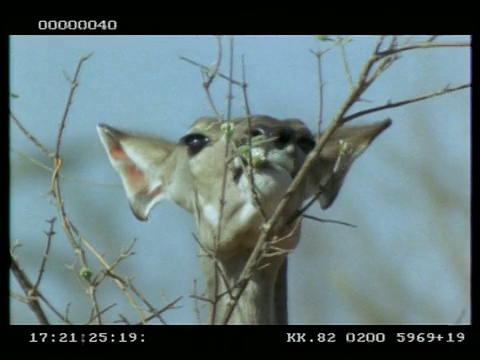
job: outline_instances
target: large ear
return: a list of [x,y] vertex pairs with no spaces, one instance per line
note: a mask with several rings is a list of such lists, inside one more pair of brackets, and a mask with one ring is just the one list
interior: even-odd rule
[[352,163],[361,155],[377,136],[391,124],[391,119],[369,125],[352,127],[341,127],[334,132],[322,150],[319,158],[311,177],[316,192],[320,190],[319,202],[323,210],[328,208],[333,202],[338,194],[344,179]]
[[[190,185],[187,166],[186,150],[164,139],[141,135],[129,134],[100,123],[97,128],[100,138],[105,148],[111,163],[120,176],[132,211],[139,220],[146,220],[152,208],[163,199],[168,198],[174,201],[188,210],[190,210],[188,194]],[[188,189],[177,189],[183,186]]]

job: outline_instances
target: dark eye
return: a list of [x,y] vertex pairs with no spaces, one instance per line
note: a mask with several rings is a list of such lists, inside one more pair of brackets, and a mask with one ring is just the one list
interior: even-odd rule
[[282,149],[286,146],[291,143],[295,136],[295,133],[293,129],[287,128],[281,128],[277,135],[277,140],[276,138],[275,144],[277,148]]
[[258,126],[254,126],[256,127],[252,127],[250,132],[248,134],[248,132],[237,141],[237,145],[245,145],[249,143],[249,138],[252,139],[258,136],[266,135],[266,132],[264,127]]
[[310,136],[302,136],[297,139],[297,145],[307,154],[315,147],[316,143],[314,139]]
[[265,129],[262,127],[255,127],[251,129],[251,134],[250,132],[251,137],[257,137],[255,136],[265,135]]
[[196,133],[191,133],[193,134],[188,134],[180,139],[180,144],[185,144],[188,148],[188,153],[192,156],[197,154],[198,153],[206,146],[210,143],[210,138],[205,135]]

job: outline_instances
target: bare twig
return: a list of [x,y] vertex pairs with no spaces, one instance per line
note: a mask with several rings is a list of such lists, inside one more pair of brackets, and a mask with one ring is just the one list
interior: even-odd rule
[[[108,276],[114,279],[117,284],[121,284],[123,289],[129,288],[147,307],[149,311],[153,314],[153,316],[145,317],[144,318],[143,313],[137,306],[137,311],[140,311],[141,315],[141,324],[146,324],[150,320],[155,317],[159,319],[161,323],[166,324],[164,320],[160,315],[162,311],[157,310],[136,288],[128,278],[127,280],[123,279],[114,273],[108,270],[104,273]],[[177,302],[181,297],[176,300]]]
[[121,281],[119,277],[117,277],[113,271],[113,269],[108,263],[82,235],[79,236],[81,240],[82,244],[86,246],[103,266],[106,269],[109,276],[113,277],[116,284],[124,294],[127,298],[130,303],[138,313],[141,319],[143,320],[145,319],[144,315],[142,311],[133,298],[129,293],[123,281]]
[[40,324],[48,326],[49,322],[37,298],[39,293],[37,288],[34,293],[33,291],[34,287],[24,272],[20,268],[18,264],[15,259],[11,255],[10,260],[10,267],[14,275],[21,287],[27,297],[27,301],[26,302],[29,307],[36,316]]
[[[221,296],[225,295],[226,293],[231,294],[231,290],[226,276],[223,270],[220,266],[217,258],[215,253],[206,248],[203,244],[197,237],[195,234],[192,234],[193,238],[199,246],[201,250],[206,254],[202,255],[210,258],[214,263],[214,289],[215,299],[209,299],[209,302],[213,304],[212,313],[212,317],[211,321],[213,325],[215,319],[216,313],[217,303]],[[219,286],[218,281],[218,277],[220,277],[226,289],[226,292],[219,294],[218,289]],[[201,299],[200,297],[196,297],[197,299]]]
[[92,319],[96,320],[98,325],[102,325],[102,321],[101,314],[100,306],[98,302],[97,293],[97,287],[90,283],[87,289],[87,293],[90,297],[93,308],[92,309]]
[[40,143],[41,142],[35,138],[21,123],[15,115],[10,111],[10,115],[14,122],[29,140],[33,142],[33,144],[39,148],[41,152],[43,152],[49,158],[50,154],[48,150],[44,145]]
[[[55,149],[55,153],[53,155],[53,160],[54,168],[51,181],[51,192],[55,199],[56,206],[61,218],[63,227],[66,233],[72,247],[75,251],[79,258],[83,268],[87,268],[85,254],[75,239],[72,233],[72,225],[65,211],[63,197],[62,199],[59,182],[59,172],[62,164],[62,160],[60,157],[60,149],[61,141],[66,122],[75,91],[78,85],[78,79],[82,65],[92,54],[80,58],[74,77],[71,83],[71,87],[59,127]],[[12,117],[17,124],[28,138],[32,140],[36,146],[40,148],[43,153],[50,157],[50,155],[45,147],[38,142],[20,123],[12,113]],[[96,301],[95,291],[88,291],[94,308],[98,310],[98,305]],[[55,310],[53,311],[66,322],[69,321]],[[46,299],[42,298],[49,308],[51,306]]]
[[431,93],[413,98],[400,101],[396,102],[389,102],[384,105],[363,110],[350,115],[344,117],[343,122],[345,123],[362,116],[372,113],[405,105],[417,102],[422,101],[435,97],[449,93],[465,89],[471,87],[471,84],[463,84],[452,88],[452,87],[447,86],[442,89]]
[[50,249],[51,242],[52,238],[55,233],[53,229],[56,218],[52,218],[51,220],[46,221],[50,224],[50,228],[48,232],[46,230],[45,234],[47,235],[47,244],[45,249],[40,267],[38,276],[34,286],[31,293],[35,293],[40,284],[43,274],[45,270],[46,263]]
[[344,39],[340,36],[336,36],[336,40],[340,49],[341,56],[347,79],[348,82],[350,86],[350,89],[352,89],[354,85],[352,76],[351,72],[346,55],[346,53],[344,43]]
[[74,78],[72,81],[71,88],[67,101],[58,132],[55,153],[53,157],[54,167],[54,171],[52,175],[51,186],[51,190],[55,199],[57,210],[61,216],[62,224],[72,247],[79,257],[82,267],[87,267],[87,263],[83,249],[79,245],[79,244],[75,239],[72,233],[71,224],[64,207],[64,202],[61,194],[59,180],[59,173],[62,163],[59,152],[63,131],[72,101],[75,90],[78,84],[78,78],[82,65],[92,54],[82,57],[78,63]]
[[[103,274],[92,280],[90,270],[87,264],[87,259],[83,246],[85,246],[105,265],[103,258],[82,236],[77,230],[65,211],[64,202],[60,189],[60,179],[65,177],[60,176],[60,170],[63,163],[61,156],[61,145],[67,120],[78,84],[78,80],[83,64],[92,54],[80,58],[73,79],[68,79],[70,83],[70,89],[63,112],[57,134],[54,153],[49,153],[48,149],[44,146],[25,128],[14,114],[10,113],[12,119],[26,137],[38,147],[40,151],[53,160],[53,169],[40,165],[52,172],[50,192],[53,196],[64,230],[71,245],[79,260],[81,268],[80,272],[73,270],[76,277],[82,279],[82,287],[87,282],[86,292],[90,299],[92,306],[92,312],[87,322],[102,324],[102,315],[116,304],[112,304],[102,309],[97,298],[98,285],[104,278]],[[50,302],[42,295],[39,289],[45,270],[51,246],[52,237],[55,233],[53,229],[55,219],[51,219],[50,228],[46,233],[47,237],[47,243],[35,284],[31,283],[26,275],[18,265],[15,259],[11,259],[11,270],[17,279],[26,295],[25,301],[32,310],[41,324],[48,324],[49,322],[41,306],[40,300],[57,316],[65,323],[72,324],[68,318],[69,303],[64,315],[54,308]],[[168,304],[163,310],[156,310],[149,303],[135,288],[132,284],[128,284],[130,289],[147,305],[150,311],[164,323],[160,313],[171,307],[173,303]],[[130,255],[135,239],[127,250],[121,253],[120,257],[110,266],[110,272],[125,258]],[[128,293],[127,297],[134,306],[138,310],[143,323],[152,318],[145,319],[139,308],[134,302],[132,297]]]
[[421,49],[437,48],[452,47],[471,47],[471,42],[453,42],[437,43],[433,42],[434,36],[433,39],[431,38],[425,42],[420,42],[402,46],[391,48],[384,51],[378,51],[376,54],[379,56],[387,56],[406,51],[410,50]]
[[210,88],[214,80],[217,76],[222,59],[222,49],[221,38],[217,35],[217,42],[218,50],[217,57],[213,71],[209,70],[205,72],[202,72],[202,74],[206,74],[207,79],[203,83],[203,87],[210,105],[214,112],[218,120],[222,120],[222,117],[216,106],[211,94]]
[[209,303],[213,304],[215,300],[213,300],[209,298],[206,297],[193,294],[189,296],[191,297],[190,298],[197,300],[201,300],[200,301]]
[[201,324],[200,311],[199,305],[197,299],[198,301],[197,288],[197,280],[195,277],[193,284],[193,295],[189,296],[193,299],[194,299],[194,311],[196,319],[198,324]]
[[78,86],[78,79],[80,72],[82,66],[84,62],[90,58],[93,53],[81,57],[76,69],[73,80],[71,82],[71,88],[68,96],[67,103],[65,107],[64,112],[60,124],[57,139],[55,150],[55,157],[59,157],[60,149],[61,142],[63,133],[68,115],[75,91]]
[[[67,180],[72,183],[81,183],[103,187],[118,187],[118,185],[107,183],[95,182],[91,180],[87,180],[70,176],[64,175],[59,172],[58,177],[64,180]],[[55,169],[46,165],[40,161],[33,158],[25,153],[12,148],[9,149],[20,157],[24,159],[29,161],[39,168],[48,172],[53,173]]]
[[[122,261],[126,259],[130,256],[134,254],[133,252],[133,248],[137,240],[135,237],[127,248],[126,250],[122,250],[119,256],[110,266],[110,272],[112,272]],[[97,285],[100,284],[107,275],[106,272],[101,272],[101,273],[96,279],[95,277],[95,282]]]
[[[232,110],[232,103],[233,97],[232,86],[232,82],[228,82],[227,89],[228,87],[227,96],[227,113],[226,120],[229,121],[231,120]],[[229,48],[230,52],[229,57],[229,78],[233,78],[234,56],[234,40],[233,36],[230,36]],[[218,50],[221,51],[221,49]]]
[[[209,67],[201,64],[195,61],[190,59],[183,56],[178,57],[182,60],[187,62],[193,65],[198,67],[204,71],[209,71]],[[241,87],[241,82],[227,76],[220,72],[217,72],[216,75],[217,76],[231,83]]]
[[67,320],[67,323],[71,322],[68,320],[69,318],[69,313],[71,304],[72,303],[68,302],[65,309],[65,317]]
[[[157,310],[145,319],[146,323],[147,322],[156,317],[158,318],[162,318],[159,316],[166,311],[174,307],[175,304],[183,298],[184,297],[180,296],[162,308],[158,310]],[[143,323],[137,323],[137,325],[141,324]]]
[[[117,305],[116,303],[113,303],[107,306],[107,307],[103,309],[98,311],[97,314],[93,314],[91,318],[85,323],[85,325],[89,325],[90,324],[100,316],[107,312],[109,310]],[[100,320],[100,319],[98,320],[99,322]]]
[[[82,65],[93,54],[89,54],[80,58],[73,80],[71,80],[71,87],[59,127],[56,143],[55,150],[53,157],[54,170],[51,181],[51,192],[55,200],[56,207],[61,219],[64,230],[71,245],[78,257],[80,261],[82,269],[89,269],[84,251],[80,245],[80,242],[76,240],[72,232],[73,225],[70,220],[65,210],[64,201],[60,189],[59,172],[63,162],[60,156],[60,150],[63,134],[75,91],[78,86],[78,79]],[[89,295],[93,308],[96,313],[93,316],[100,322],[101,320],[100,313],[100,308],[97,301],[96,294],[96,290],[89,283],[89,288],[87,290],[87,294]],[[85,278],[88,282],[89,282],[89,279]]]
[[247,142],[248,152],[247,150],[248,161],[247,161],[250,166],[246,166],[247,176],[249,183],[250,190],[252,194],[254,204],[262,216],[263,220],[266,220],[267,218],[265,211],[262,206],[254,183],[253,170],[252,163],[253,165],[252,152],[252,115],[249,103],[247,91],[248,83],[247,85],[246,79],[245,60],[242,54],[242,84],[241,88],[244,101],[245,105],[245,109],[247,117],[247,127],[248,131]]
[[320,132],[323,120],[323,92],[324,84],[322,74],[321,60],[321,56],[331,49],[331,48],[326,49],[328,50],[323,51],[323,52],[319,50],[315,51],[311,50],[309,51],[316,57],[317,65],[318,88],[319,100],[319,114],[317,122],[317,132]]
[[[225,160],[222,179],[221,194],[219,206],[219,219],[216,233],[214,236],[214,248],[216,249],[221,238],[222,224],[224,213],[225,197],[228,168],[228,160],[230,152],[231,140],[232,131],[227,130],[225,133],[226,139],[226,143],[224,157]],[[219,275],[225,283],[228,291],[229,290],[228,283],[223,273],[219,267],[217,259],[214,254],[213,259],[215,264],[214,269],[214,289],[215,299],[212,310],[211,323],[214,324],[217,310],[218,290],[219,285],[218,282]],[[232,83],[229,81],[229,92],[227,102],[227,120],[230,124],[232,93]],[[233,38],[231,38],[230,45],[230,67],[229,71],[230,75],[229,77],[231,80],[233,73]],[[198,239],[194,238],[199,243]]]
[[119,314],[118,315],[120,319],[120,320],[114,322],[117,323],[123,324],[127,325],[130,325],[130,323],[126,317],[122,314],[121,313]]
[[251,127],[251,118],[252,114],[251,109],[249,103],[248,96],[247,92],[248,84],[246,81],[246,77],[245,58],[243,54],[242,54],[241,58],[242,70],[242,82],[240,86],[242,90],[242,93],[245,105],[245,109],[248,120],[249,119],[250,125]]
[[[206,93],[208,101],[218,120],[221,122],[222,118],[216,107],[210,92],[210,86],[215,76],[219,77],[229,81],[229,86],[227,116],[227,121],[230,121],[231,111],[231,100],[232,96],[231,91],[231,84],[235,82],[232,80],[233,66],[233,41],[231,38],[230,49],[230,76],[225,76],[218,71],[222,56],[222,51],[220,38],[218,38],[218,49],[216,67],[208,79],[202,84]],[[225,196],[227,175],[228,165],[228,161],[225,161],[224,170],[222,180],[221,194],[219,206],[219,220],[217,230],[213,240],[215,250],[216,249],[221,236],[222,222],[224,211]],[[211,323],[215,322],[218,287],[218,276],[222,277],[227,285],[224,275],[219,267],[215,255],[204,249],[205,254],[209,255],[215,264],[214,269],[214,291],[216,298],[213,303]],[[185,61],[198,67],[204,72],[210,71],[209,68],[185,57],[181,56],[180,59]],[[227,138],[225,150],[225,159],[228,159],[230,151],[230,131],[226,131],[226,136]],[[195,241],[202,247],[201,242],[194,236]],[[194,197],[198,198],[195,192]]]
[[215,78],[216,77],[220,67],[222,58],[222,45],[220,36],[216,36],[218,52],[217,57],[213,71],[209,74],[206,72],[208,78],[207,79],[204,83],[204,88],[209,88]]
[[309,219],[324,223],[330,223],[343,225],[348,226],[353,228],[357,228],[357,226],[349,223],[337,220],[328,219],[324,219],[317,217],[305,214],[303,214],[303,217]]
[[27,276],[20,267],[14,258],[10,255],[10,267],[13,273],[23,290],[27,297],[27,303],[39,320],[40,324],[47,324],[49,323],[45,315],[45,314],[41,308],[37,298],[41,299],[50,310],[60,319],[67,324],[72,324],[67,317],[63,315],[46,299],[38,288],[37,288],[35,293],[32,293],[33,286]]

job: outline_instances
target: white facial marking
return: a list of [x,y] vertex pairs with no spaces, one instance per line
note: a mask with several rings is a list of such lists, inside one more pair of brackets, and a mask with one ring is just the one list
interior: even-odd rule
[[294,161],[293,157],[295,150],[293,145],[289,145],[284,149],[281,150],[273,149],[268,153],[267,158],[270,162],[275,164],[285,169],[287,172],[292,173],[294,169]]
[[[257,169],[254,173],[254,179],[255,189],[265,211],[270,215],[278,204],[292,180],[290,174],[282,167],[275,164],[269,164],[272,166],[268,168]],[[246,204],[253,206],[254,201],[250,182],[247,176],[242,176],[238,184],[238,187],[241,191],[246,201]],[[249,214],[250,209],[241,210],[243,214]]]
[[219,215],[217,211],[213,205],[208,204],[203,207],[203,211],[205,218],[209,221],[211,225],[216,226],[218,225],[219,217]]
[[253,219],[258,216],[258,211],[252,203],[248,202],[242,206],[240,211],[238,214],[238,222],[241,224],[245,224],[246,228],[250,226]]

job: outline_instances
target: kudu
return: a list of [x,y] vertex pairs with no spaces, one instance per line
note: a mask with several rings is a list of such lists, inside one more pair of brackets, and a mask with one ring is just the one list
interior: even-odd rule
[[[177,144],[157,137],[126,133],[105,125],[98,125],[98,131],[111,163],[120,176],[132,210],[138,219],[146,220],[152,208],[163,199],[170,199],[194,215],[197,228],[197,238],[200,245],[200,260],[205,282],[210,324],[220,323],[222,318],[229,324],[287,324],[286,299],[286,255],[297,246],[300,234],[298,211],[306,199],[316,196],[324,209],[330,206],[336,197],[346,174],[353,162],[383,130],[389,126],[390,120],[358,127],[341,127],[333,133],[295,193],[291,195],[289,204],[267,242],[264,253],[237,300],[232,298],[232,289],[242,285],[238,280],[262,231],[262,226],[272,214],[315,144],[315,138],[303,122],[296,119],[279,120],[261,115],[224,122],[209,117],[199,118]],[[237,301],[228,319],[223,316],[234,300]]]

